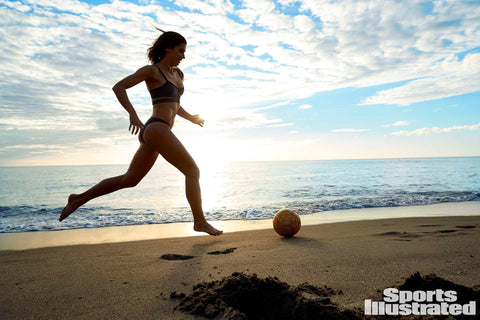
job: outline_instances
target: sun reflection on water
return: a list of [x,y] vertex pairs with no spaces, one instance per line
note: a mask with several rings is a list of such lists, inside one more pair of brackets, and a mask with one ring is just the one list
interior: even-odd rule
[[203,207],[205,211],[210,211],[210,209],[224,207],[227,205],[224,201],[229,188],[228,183],[229,177],[227,164],[222,161],[202,161],[199,165],[201,172],[200,182],[201,186]]

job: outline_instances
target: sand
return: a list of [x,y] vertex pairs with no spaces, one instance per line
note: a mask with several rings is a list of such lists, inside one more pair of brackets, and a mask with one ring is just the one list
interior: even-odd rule
[[358,308],[363,311],[364,299],[380,300],[383,289],[401,284],[414,273],[433,274],[466,287],[480,288],[480,220],[480,216],[382,219],[303,226],[298,235],[290,239],[281,238],[271,229],[227,233],[219,237],[202,236],[101,244],[54,247],[17,251],[0,251],[0,319],[9,319],[203,319],[180,310],[179,306],[184,296],[189,296],[198,284],[221,280],[234,274],[255,275],[260,279],[273,277],[293,287],[306,283],[310,286],[332,290],[328,299],[342,310]]

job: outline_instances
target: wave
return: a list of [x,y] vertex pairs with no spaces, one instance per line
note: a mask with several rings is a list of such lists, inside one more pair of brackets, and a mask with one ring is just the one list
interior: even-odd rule
[[[45,205],[33,206],[21,206],[0,206],[0,233],[43,231],[72,229],[151,224],[161,224],[177,222],[192,222],[192,216],[189,209],[185,207],[168,208],[163,212],[150,209],[128,208],[115,208],[104,206],[90,206],[79,208],[74,217],[59,223],[58,218],[61,212],[61,207],[50,208]],[[319,212],[361,208],[390,207],[434,204],[448,202],[480,201],[480,192],[455,192],[400,192],[393,195],[346,197],[335,199],[320,196],[308,199],[302,199],[302,197],[292,198],[285,196],[278,201],[260,205],[252,204],[248,207],[234,207],[206,208],[205,214],[208,220],[250,220],[271,219],[280,208],[290,207],[300,214],[310,214]]]

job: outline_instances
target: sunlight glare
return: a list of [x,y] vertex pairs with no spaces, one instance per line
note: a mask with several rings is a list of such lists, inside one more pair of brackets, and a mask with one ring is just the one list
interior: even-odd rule
[[221,201],[229,190],[226,170],[226,163],[222,161],[206,161],[204,159],[199,162],[201,173],[200,181],[202,190],[202,200],[204,208],[207,211],[227,205]]

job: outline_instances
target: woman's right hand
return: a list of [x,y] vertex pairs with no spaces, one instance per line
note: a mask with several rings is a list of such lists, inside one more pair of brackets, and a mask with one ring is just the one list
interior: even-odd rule
[[130,122],[129,131],[133,134],[135,135],[142,130],[144,126],[143,124],[137,115],[138,114],[131,114],[130,117]]

